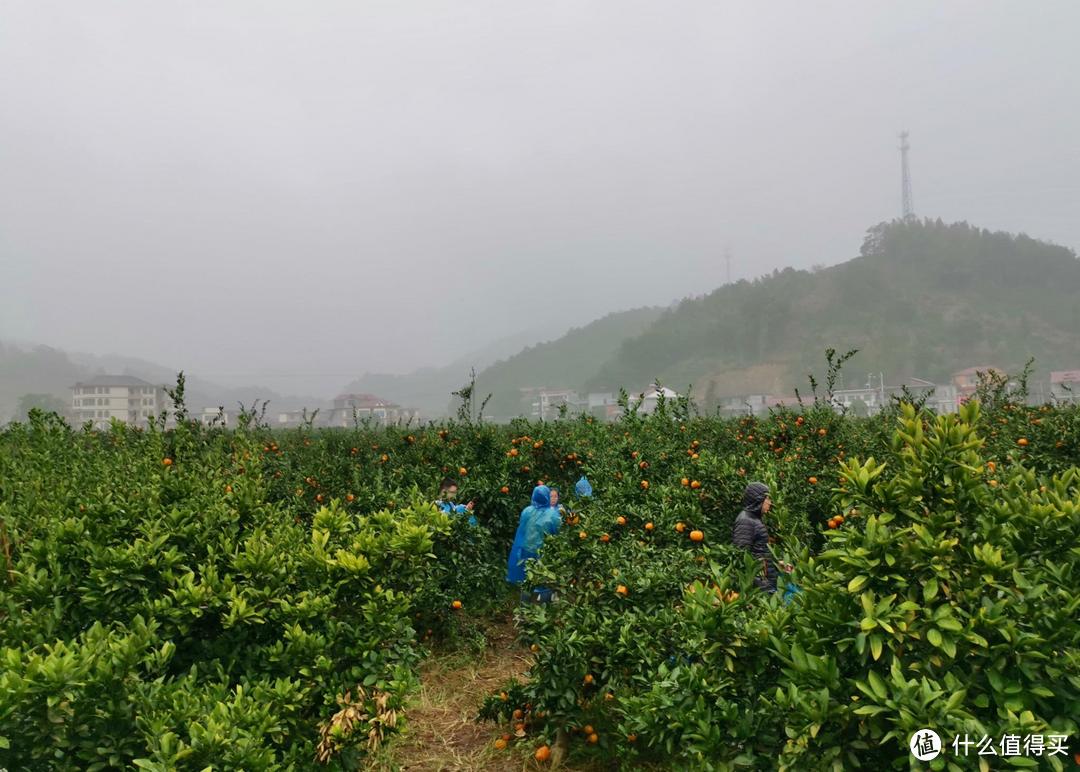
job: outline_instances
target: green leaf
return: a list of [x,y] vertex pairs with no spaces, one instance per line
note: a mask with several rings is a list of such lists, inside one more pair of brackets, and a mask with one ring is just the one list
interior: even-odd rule
[[936,648],[940,648],[942,644],[943,638],[940,632],[935,628],[930,628],[926,634],[927,641]]
[[937,596],[938,590],[938,582],[936,578],[932,577],[923,585],[923,596],[925,602],[930,602]]
[[885,700],[888,695],[888,689],[886,684],[882,678],[878,675],[876,671],[871,670],[868,675],[868,681],[875,695],[881,700]]
[[882,636],[875,634],[870,637],[871,652],[874,660],[876,661],[880,659],[882,652]]
[[849,592],[854,593],[858,592],[869,580],[869,577],[865,575],[859,575],[850,580],[847,588]]

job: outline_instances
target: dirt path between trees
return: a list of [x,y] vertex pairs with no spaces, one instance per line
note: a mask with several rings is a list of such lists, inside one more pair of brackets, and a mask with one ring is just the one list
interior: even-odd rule
[[406,709],[407,725],[403,735],[394,739],[385,753],[369,768],[383,772],[426,772],[458,770],[475,770],[479,772],[528,769],[535,766],[531,760],[532,746],[527,739],[511,744],[511,749],[498,751],[493,742],[508,730],[504,727],[476,721],[477,712],[484,698],[511,677],[524,677],[530,666],[529,651],[517,642],[512,621],[507,617],[484,626],[488,644],[480,655],[463,652],[433,654],[420,668],[421,687]]

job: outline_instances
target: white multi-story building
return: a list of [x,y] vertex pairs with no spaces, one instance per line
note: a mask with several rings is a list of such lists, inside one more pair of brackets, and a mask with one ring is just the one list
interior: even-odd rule
[[72,385],[72,410],[77,422],[82,423],[89,421],[97,428],[107,428],[112,418],[133,425],[145,426],[151,419],[167,410],[167,397],[163,387],[152,384],[134,376],[122,375],[101,375]]
[[858,414],[864,409],[866,415],[874,415],[882,409],[882,389],[875,387],[866,387],[866,388],[834,390],[832,394],[832,402],[835,410],[845,409]]
[[1069,371],[1052,371],[1051,376],[1051,395],[1054,401],[1060,403],[1080,403],[1080,370],[1073,370]]
[[201,422],[207,426],[211,426],[215,425],[225,427],[231,425],[232,421],[230,414],[219,407],[204,407],[201,412],[199,417]]
[[661,397],[668,406],[674,407],[675,401],[679,399],[680,395],[672,389],[651,384],[642,394],[630,396],[628,404],[631,409],[640,404],[638,412],[643,415],[652,414],[656,410]]
[[558,418],[563,407],[571,414],[575,413],[583,408],[587,403],[581,399],[576,391],[564,389],[540,389],[537,394],[537,401],[532,403],[532,416],[544,420],[553,420]]
[[[357,421],[374,423],[382,426],[401,425],[420,422],[419,410],[404,407],[392,402],[370,394],[341,394],[334,399],[332,408],[325,412],[325,418],[321,425],[346,428],[353,427]],[[324,414],[320,414],[319,418],[322,419]]]

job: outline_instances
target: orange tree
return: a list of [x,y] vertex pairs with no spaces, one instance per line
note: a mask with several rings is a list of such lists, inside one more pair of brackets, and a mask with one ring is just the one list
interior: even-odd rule
[[[739,451],[716,463],[754,463],[754,475],[776,483],[780,531],[788,530],[791,502],[815,501],[835,527],[822,528],[820,555],[794,537],[782,547],[794,558],[801,592],[790,605],[755,591],[750,584],[754,567],[724,546],[730,538],[729,521],[706,516],[702,495],[676,479],[642,488],[623,457],[637,462],[651,426],[624,433],[607,457],[612,482],[550,541],[530,570],[530,582],[560,589],[560,602],[520,609],[523,636],[536,657],[528,683],[510,685],[484,704],[483,716],[496,719],[520,715],[526,728],[547,742],[568,738],[576,752],[633,760],[646,757],[695,768],[851,768],[883,763],[908,766],[907,734],[919,726],[936,727],[942,734],[1017,731],[1076,734],[1078,687],[1077,518],[1080,514],[1077,469],[1040,477],[1015,455],[995,466],[983,459],[979,412],[973,404],[959,416],[936,418],[908,406],[893,411],[900,427],[884,442],[879,422],[820,426],[808,416],[780,415],[719,426],[743,446],[762,434],[775,441],[793,422],[805,439],[843,432],[849,448],[871,449],[886,462],[814,459],[819,486],[806,490],[781,454]],[[686,469],[699,470],[710,461],[700,442]]]
[[[0,582],[0,766],[13,769],[185,768],[266,769],[313,766],[317,747],[325,759],[347,765],[393,733],[420,654],[411,624],[415,597],[434,578],[432,552],[451,529],[447,518],[422,500],[401,501],[396,509],[351,514],[334,498],[298,516],[293,505],[272,500],[256,439],[243,433],[206,432],[183,424],[175,432],[137,431],[119,425],[106,432],[73,432],[57,420],[36,414],[29,425],[16,425],[0,434],[0,501],[5,569]],[[348,726],[330,721],[347,694],[354,712]]]
[[[1080,701],[1080,599],[1075,592],[1080,573],[1080,471],[1074,467],[1056,476],[1041,476],[1015,459],[991,471],[982,453],[984,443],[977,430],[978,404],[970,403],[957,416],[927,417],[905,407],[887,463],[850,461],[842,467],[837,509],[849,515],[842,527],[828,535],[827,549],[801,566],[802,595],[789,619],[773,640],[784,670],[772,701],[790,736],[779,759],[788,768],[853,768],[888,762],[907,767],[909,736],[922,727],[934,728],[942,737],[1044,734],[1077,735]],[[952,759],[949,750],[940,765],[966,770],[971,759]],[[1061,756],[1043,759],[1053,768],[1062,769]],[[1037,762],[1020,758],[1011,763],[1032,766]]]

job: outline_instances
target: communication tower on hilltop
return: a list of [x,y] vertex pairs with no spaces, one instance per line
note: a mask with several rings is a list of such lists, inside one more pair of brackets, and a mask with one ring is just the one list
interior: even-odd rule
[[908,140],[909,133],[905,130],[900,133],[899,137],[901,141],[900,147],[901,159],[902,183],[902,216],[905,221],[914,218],[911,182],[908,158],[908,154],[910,147]]

